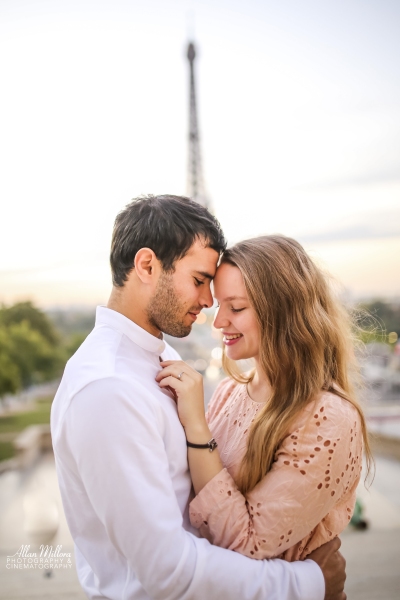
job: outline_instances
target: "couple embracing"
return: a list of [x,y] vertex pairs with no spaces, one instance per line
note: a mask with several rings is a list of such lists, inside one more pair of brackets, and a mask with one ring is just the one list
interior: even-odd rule
[[[351,388],[351,371],[354,360],[349,319],[333,297],[324,276],[295,240],[281,236],[265,236],[241,242],[228,249],[218,221],[204,208],[190,199],[176,196],[150,196],[133,201],[116,217],[111,252],[113,287],[107,307],[97,308],[95,328],[68,363],[53,405],[51,423],[57,471],[66,517],[74,541],[78,578],[88,598],[118,600],[344,600],[345,565],[338,537],[350,520],[361,470],[363,447],[370,458],[364,417]],[[223,332],[225,379],[218,385],[205,415],[202,378],[163,339],[163,333],[179,338],[188,335],[199,312],[213,304],[211,281],[219,307],[214,325]],[[254,369],[243,374],[236,361],[253,358]]]

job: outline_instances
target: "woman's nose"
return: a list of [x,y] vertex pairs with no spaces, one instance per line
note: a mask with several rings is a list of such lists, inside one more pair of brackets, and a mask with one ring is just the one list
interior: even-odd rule
[[218,307],[214,320],[214,324],[213,324],[216,329],[220,329],[229,325],[229,320],[226,315],[224,311],[219,308]]

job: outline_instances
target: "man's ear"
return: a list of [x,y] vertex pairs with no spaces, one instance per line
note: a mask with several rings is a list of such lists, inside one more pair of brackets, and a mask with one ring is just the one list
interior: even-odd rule
[[154,281],[155,277],[158,273],[160,268],[160,264],[153,250],[146,248],[141,248],[137,253],[134,260],[135,271],[140,280],[144,283],[150,283]]

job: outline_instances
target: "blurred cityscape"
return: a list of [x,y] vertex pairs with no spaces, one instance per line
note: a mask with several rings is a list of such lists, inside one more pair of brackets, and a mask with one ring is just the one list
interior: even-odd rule
[[[84,598],[75,573],[72,542],[66,524],[58,489],[51,446],[49,419],[51,405],[64,362],[75,350],[94,325],[94,310],[50,310],[44,313],[30,302],[0,308],[0,569],[2,584],[0,595],[1,599],[34,598]],[[364,385],[361,395],[370,430],[377,467],[375,482],[369,491],[360,483],[358,514],[343,536],[343,546],[348,564],[347,592],[349,600],[381,598],[392,600],[398,597],[400,579],[394,564],[399,554],[400,526],[400,343],[397,337],[400,326],[400,304],[378,301],[362,305],[373,317],[361,335],[365,338],[360,356]],[[221,361],[222,353],[220,334],[213,326],[214,308],[200,314],[189,337],[179,339],[167,337],[168,341],[188,363],[204,375],[206,405],[219,381],[224,377]],[[22,555],[26,552],[44,553],[44,559],[38,568],[22,568],[30,559]],[[375,554],[379,544],[386,549],[383,556]],[[10,363],[15,365],[14,378],[10,377]],[[386,590],[377,596],[377,589],[384,585]],[[61,553],[68,556],[61,559]]]

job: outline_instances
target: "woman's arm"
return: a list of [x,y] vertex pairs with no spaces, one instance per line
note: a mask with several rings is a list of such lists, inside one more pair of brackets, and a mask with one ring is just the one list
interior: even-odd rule
[[[211,440],[212,436],[206,420],[204,405],[203,378],[199,373],[182,361],[167,361],[160,363],[163,368],[157,377],[160,387],[173,387],[177,400],[178,414],[185,431],[187,440],[194,444],[206,444]],[[196,494],[221,471],[223,467],[217,447],[211,452],[207,449],[196,449],[188,447],[188,458],[193,486]]]
[[[309,535],[343,496],[358,483],[361,467],[361,443],[362,437],[357,413],[350,403],[328,393],[323,395],[308,420],[303,414],[303,423],[283,441],[276,454],[276,459],[271,470],[246,497],[240,493],[228,471],[224,469],[216,450],[211,453],[206,450],[189,449],[188,455],[191,474],[197,496],[191,503],[190,514],[192,524],[216,545],[234,550],[253,558],[268,558],[279,555]],[[168,361],[158,378],[161,386],[170,385],[176,392],[179,416],[186,431],[187,439],[194,443],[207,443],[211,437],[210,429],[205,424],[203,394],[198,373],[190,371],[190,367],[181,362],[176,363]],[[343,520],[336,525],[339,531],[343,530],[350,517],[353,507],[349,505],[342,508]],[[324,542],[340,532],[325,530]]]
[[[190,508],[191,523],[216,545],[231,549],[254,558],[270,558],[281,554],[312,534],[318,525],[319,545],[340,533],[350,520],[353,508],[351,497],[360,477],[362,452],[361,433],[357,412],[351,404],[328,393],[322,397],[315,411],[284,440],[277,452],[272,469],[246,497],[240,493],[228,472],[224,470],[205,486],[192,502]],[[333,519],[327,515],[339,501],[340,507]],[[306,549],[299,547],[299,553]]]

